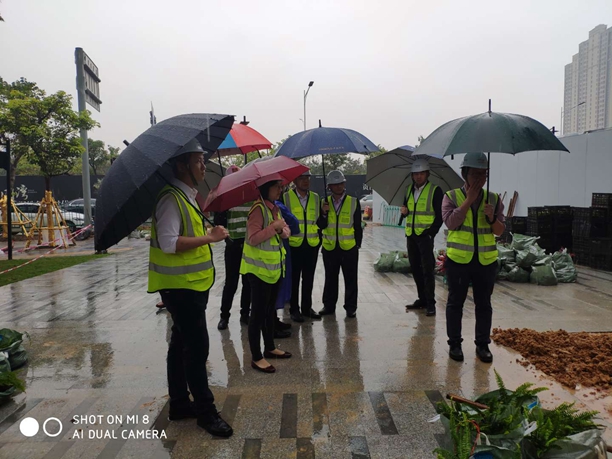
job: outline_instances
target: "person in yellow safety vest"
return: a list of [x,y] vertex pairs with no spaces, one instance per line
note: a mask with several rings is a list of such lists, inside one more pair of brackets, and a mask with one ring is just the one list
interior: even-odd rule
[[426,308],[426,316],[435,316],[436,312],[435,287],[435,272],[434,239],[442,224],[441,208],[443,196],[442,189],[428,181],[430,174],[430,165],[426,159],[416,159],[412,165],[411,170],[412,183],[407,189],[406,198],[401,209],[401,214],[406,217],[405,231],[407,242],[407,250],[413,278],[417,287],[418,298],[413,304],[405,306],[407,310]]
[[[200,144],[194,139],[183,147],[171,161],[175,178],[158,195],[152,221],[149,261],[148,293],[159,292],[173,322],[167,357],[167,370],[169,397],[169,420],[177,420],[197,416],[197,425],[216,436],[228,437],[233,434],[232,428],[219,416],[214,403],[214,397],[208,385],[206,363],[209,353],[209,338],[206,323],[206,309],[215,274],[210,244],[224,240],[229,233],[223,226],[216,226],[208,234],[204,224],[203,215],[196,202],[197,184],[204,179],[206,169],[203,150]],[[190,402],[189,391],[195,402]]]
[[[253,202],[249,202],[222,212],[216,212],[214,218],[215,225],[221,225],[227,227],[230,236],[225,241],[224,263],[225,267],[225,281],[222,293],[220,319],[217,327],[220,331],[227,329],[233,300],[237,290],[240,278],[242,278],[242,288],[240,300],[240,323],[246,326],[249,322],[251,296],[250,295],[250,285],[245,276],[241,276],[239,272],[246,233],[247,217]],[[240,166],[232,165],[226,169],[225,175],[229,175],[240,170]]]
[[[283,203],[297,219],[299,223],[300,233],[289,238],[289,242],[291,253],[291,289],[290,312],[291,319],[296,322],[304,322],[304,317],[320,320],[321,316],[312,309],[312,293],[316,268],[321,241],[317,224],[321,213],[321,201],[319,195],[310,190],[311,172],[307,171],[294,180],[295,189],[287,191],[283,196]],[[302,278],[301,313],[299,298],[300,278]]]
[[338,298],[339,273],[342,268],[345,285],[345,298],[344,307],[348,318],[354,318],[356,315],[358,295],[358,267],[359,251],[362,242],[363,232],[361,221],[361,207],[359,201],[354,197],[346,194],[346,180],[343,173],[337,169],[329,173],[327,177],[327,184],[332,194],[327,198],[322,207],[322,218],[319,226],[322,230],[323,259],[325,270],[325,281],[323,295],[323,308],[318,314],[323,315],[335,314],[336,305]]
[[488,161],[485,153],[466,153],[461,164],[461,173],[465,182],[464,187],[447,192],[443,200],[442,209],[443,220],[448,228],[446,271],[448,286],[448,297],[446,311],[446,321],[450,358],[457,361],[463,361],[464,357],[462,350],[462,317],[463,307],[471,282],[475,307],[475,335],[476,355],[482,362],[489,363],[494,359],[489,348],[492,319],[491,299],[497,272],[497,260],[498,256],[495,235],[500,236],[505,228],[503,211],[504,207],[497,194],[492,192],[488,194],[483,188],[488,176]]
[[[282,277],[285,269],[285,250],[281,240],[289,238],[290,229],[282,218],[279,208],[273,203],[281,197],[283,183],[279,175],[258,188],[261,196],[252,206],[248,216],[247,229],[240,270],[240,274],[245,275],[251,286],[251,313],[248,329],[249,344],[252,357],[251,365],[253,369],[267,373],[273,373],[277,370],[265,359],[291,358],[291,353],[278,350],[274,343],[274,333],[276,314],[275,304]],[[261,338],[263,334],[264,352],[261,352]]]

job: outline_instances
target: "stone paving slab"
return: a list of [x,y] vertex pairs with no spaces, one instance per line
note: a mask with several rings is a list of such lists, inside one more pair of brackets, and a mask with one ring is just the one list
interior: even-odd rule
[[[276,341],[278,346],[295,354],[292,359],[275,363],[278,373],[267,375],[251,370],[246,327],[239,325],[237,312],[231,317],[228,330],[217,331],[223,279],[223,243],[215,246],[216,283],[211,292],[207,315],[211,345],[208,372],[217,405],[236,431],[230,440],[215,439],[197,427],[194,420],[167,422],[165,359],[171,324],[168,313],[154,308],[159,296],[146,294],[147,244],[144,240],[123,241],[115,255],[0,288],[0,314],[2,325],[30,332],[31,341],[25,343],[31,360],[23,372],[28,392],[18,400],[21,408],[0,421],[0,458],[192,458],[341,458],[430,458],[439,443],[442,425],[426,422],[435,415],[434,403],[450,392],[470,397],[495,388],[494,368],[500,373],[509,388],[528,380],[552,388],[540,396],[544,404],[578,400],[581,407],[603,411],[603,423],[610,426],[610,397],[596,400],[587,389],[572,391],[516,363],[517,355],[510,350],[493,345],[494,363],[486,366],[476,359],[471,343],[474,336],[474,306],[469,298],[464,308],[465,362],[459,363],[448,359],[444,315],[446,291],[441,278],[436,279],[437,317],[426,317],[420,311],[405,312],[404,306],[415,300],[416,288],[411,276],[373,272],[372,264],[381,252],[406,249],[402,229],[368,226],[360,256],[359,310],[356,319],[346,319],[340,302],[336,316],[325,316],[324,320],[293,324],[291,338]],[[604,331],[612,324],[612,274],[581,267],[578,283],[545,288],[526,284],[497,283],[493,299],[493,327],[529,327],[537,330]],[[30,416],[42,423],[51,416],[63,421],[63,434],[51,439],[42,432],[28,439],[19,432],[19,421]],[[153,429],[165,432],[165,439],[73,439],[79,427],[87,436],[90,431],[115,432]],[[124,426],[103,423],[76,425],[69,420],[75,415],[131,415],[149,415],[149,420]],[[324,276],[322,260],[318,262],[313,298],[315,311],[320,309]]]

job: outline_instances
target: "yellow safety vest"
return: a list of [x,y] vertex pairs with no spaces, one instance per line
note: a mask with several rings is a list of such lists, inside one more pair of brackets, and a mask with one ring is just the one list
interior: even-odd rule
[[[497,261],[498,253],[495,238],[491,225],[486,221],[486,217],[484,213],[484,206],[487,200],[487,192],[483,189],[483,197],[478,210],[477,215],[476,229],[474,226],[474,216],[471,208],[469,208],[465,219],[461,226],[454,230],[449,230],[447,241],[447,256],[456,263],[467,264],[471,262],[475,251],[475,233],[477,236],[478,261],[483,265],[489,265]],[[457,207],[461,206],[467,197],[461,189],[455,189],[447,192],[446,194]],[[496,209],[498,200],[498,194],[491,192],[491,203]]]
[[437,186],[428,182],[421,192],[415,206],[413,189],[415,185],[408,186],[407,197],[408,216],[406,218],[406,236],[411,236],[413,232],[413,227],[416,235],[421,235],[425,230],[430,228],[434,222],[435,218],[435,212],[433,206],[433,196]]
[[[149,258],[148,285],[148,292],[151,293],[166,289],[188,289],[202,292],[210,289],[214,283],[215,271],[212,259],[212,251],[209,244],[182,252],[172,253],[165,253],[161,250],[157,236],[157,224],[154,212],[152,222]],[[207,235],[201,214],[188,200],[182,191],[166,184],[158,196],[157,203],[164,196],[168,194],[172,195],[176,201],[181,215],[181,224],[180,235],[188,237],[198,237]]]
[[[255,246],[250,245],[248,234],[245,240],[240,268],[240,274],[253,274],[263,281],[270,284],[275,284],[285,272],[285,258],[286,252],[279,235],[275,234],[272,238]],[[249,215],[257,208],[261,208],[264,222],[263,228],[268,227],[275,218],[269,208],[259,199],[252,205]],[[280,213],[277,219],[280,219]]]
[[316,222],[319,217],[320,211],[320,199],[319,195],[313,192],[309,192],[307,201],[306,210],[302,206],[297,191],[293,190],[284,194],[283,199],[284,203],[290,210],[293,215],[298,219],[300,232],[299,234],[290,236],[288,244],[292,247],[300,247],[306,237],[308,244],[312,247],[319,246],[320,240],[318,229]]
[[341,250],[349,250],[356,246],[354,226],[354,214],[357,208],[357,200],[351,196],[346,195],[342,204],[339,214],[337,214],[333,203],[332,195],[327,198],[329,206],[328,219],[328,227],[322,230],[323,240],[322,246],[325,250],[330,251],[335,249],[338,240]]

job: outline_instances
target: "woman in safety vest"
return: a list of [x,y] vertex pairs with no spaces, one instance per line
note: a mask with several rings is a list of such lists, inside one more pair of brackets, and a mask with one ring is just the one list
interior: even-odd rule
[[[285,250],[281,239],[287,239],[290,235],[289,228],[281,216],[279,208],[273,203],[280,198],[282,191],[282,180],[272,180],[259,187],[261,197],[252,205],[247,222],[247,229],[241,264],[240,273],[246,276],[251,286],[251,314],[248,329],[249,343],[252,356],[251,368],[267,373],[276,372],[275,368],[265,359],[290,358],[292,353],[282,351],[276,348],[274,342],[274,330],[276,314],[275,304],[285,266]],[[262,355],[260,342],[263,333],[264,351]]]
[[472,286],[476,319],[475,332],[476,355],[482,362],[489,363],[494,359],[489,349],[492,314],[491,298],[497,272],[497,251],[495,235],[501,235],[505,229],[503,210],[503,206],[496,193],[488,193],[483,187],[487,179],[488,165],[487,156],[483,153],[467,153],[461,164],[461,172],[465,182],[464,187],[447,192],[442,203],[442,214],[444,222],[449,230],[447,241],[447,260],[445,266],[449,290],[446,311],[446,320],[450,359],[463,362],[462,341],[462,313],[470,282]]

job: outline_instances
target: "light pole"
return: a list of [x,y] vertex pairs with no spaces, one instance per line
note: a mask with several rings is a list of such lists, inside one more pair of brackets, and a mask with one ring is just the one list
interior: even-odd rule
[[306,129],[306,99],[309,91],[312,86],[313,86],[314,82],[315,81],[310,81],[308,85],[307,90],[304,90],[304,116],[303,120],[304,126],[304,132]]
[[[562,111],[561,118],[562,123],[561,127],[562,127],[561,131],[561,135],[564,135],[565,133],[564,113],[564,109],[562,107]],[[586,101],[583,101],[574,106],[569,109],[570,112],[578,107],[583,105],[586,104]]]

